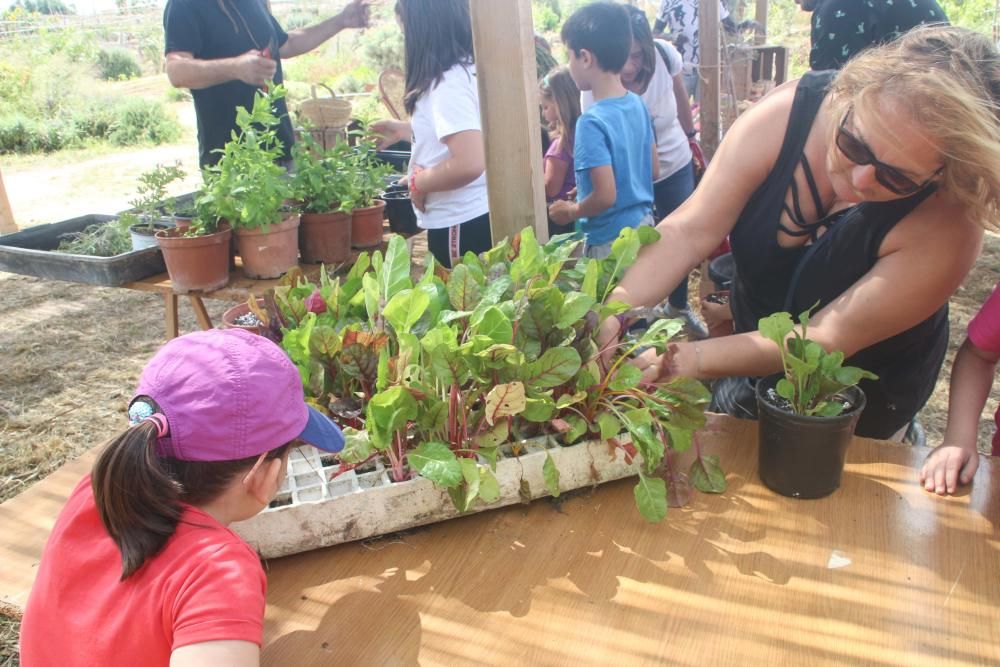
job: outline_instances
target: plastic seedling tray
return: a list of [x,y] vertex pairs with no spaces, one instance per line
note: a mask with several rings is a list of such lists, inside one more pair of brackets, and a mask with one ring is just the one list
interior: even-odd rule
[[[289,458],[288,476],[271,506],[249,520],[233,524],[234,529],[266,558],[273,558],[356,540],[360,540],[461,516],[445,490],[420,477],[400,483],[393,483],[381,462],[375,462],[374,467],[363,472],[354,470],[332,477],[340,465],[314,448],[305,447],[293,450]],[[605,441],[590,441],[566,447],[559,446],[549,439],[544,438],[518,443],[519,456],[515,456],[513,446],[504,447],[495,473],[501,488],[500,499],[487,505],[478,499],[468,514],[522,502],[522,479],[533,499],[548,495],[542,470],[547,454],[551,456],[560,472],[560,491],[564,492],[630,476],[638,472],[638,460],[627,464],[620,448],[611,449]],[[628,442],[628,436],[620,436],[619,441]]]

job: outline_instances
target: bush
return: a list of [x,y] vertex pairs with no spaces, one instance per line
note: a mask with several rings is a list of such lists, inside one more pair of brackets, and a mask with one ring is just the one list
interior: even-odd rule
[[404,53],[402,35],[394,22],[368,31],[360,38],[365,42],[362,50],[364,62],[376,72],[391,68],[403,70],[404,66]]
[[157,144],[175,141],[181,137],[181,126],[161,102],[139,98],[112,98],[98,100],[75,110],[72,114],[45,119],[36,119],[20,113],[14,113],[0,118],[0,154],[48,152],[80,146],[87,140],[107,141],[119,147],[147,143]]
[[548,6],[535,6],[532,11],[535,30],[540,33],[546,33],[554,31],[559,26],[560,20],[559,15]]
[[158,144],[172,142],[180,138],[181,130],[176,118],[167,110],[161,102],[139,98],[126,98],[118,102],[115,111],[115,120],[111,127],[107,137],[110,142],[119,146],[125,146],[146,143]]
[[97,56],[97,63],[100,78],[107,80],[125,80],[141,76],[141,69],[135,57],[130,51],[120,48],[101,49]]

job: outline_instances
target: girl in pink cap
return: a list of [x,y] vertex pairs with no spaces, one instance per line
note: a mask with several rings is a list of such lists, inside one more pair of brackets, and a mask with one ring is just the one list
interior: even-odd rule
[[343,448],[343,436],[333,421],[306,405],[298,372],[282,350],[267,339],[238,330],[213,330],[180,337],[163,346],[142,372],[137,393],[129,407],[130,427],[106,445],[89,476],[81,481],[58,518],[45,549],[24,616],[21,632],[21,665],[103,665],[258,665],[262,639],[266,581],[258,556],[228,525],[254,516],[269,504],[285,477],[289,445],[299,439],[332,453]]

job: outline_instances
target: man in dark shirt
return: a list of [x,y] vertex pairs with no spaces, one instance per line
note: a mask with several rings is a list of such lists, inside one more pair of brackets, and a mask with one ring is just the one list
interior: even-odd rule
[[927,23],[949,23],[945,13],[935,0],[796,0],[803,11],[812,11],[810,66],[814,70],[839,69],[853,56],[866,48],[891,41],[913,27]]
[[[270,13],[263,0],[168,0],[164,13],[166,72],[173,87],[191,89],[197,117],[200,166],[214,165],[221,158],[218,152],[230,139],[236,127],[236,107],[252,108],[255,92],[270,80],[279,85],[283,80],[281,59],[293,57],[312,50],[346,28],[362,28],[368,25],[370,0],[353,0],[336,16],[308,27],[285,32]],[[279,100],[275,106],[275,113],[282,119],[277,133],[284,146],[287,159],[293,142],[293,133],[285,100]]]

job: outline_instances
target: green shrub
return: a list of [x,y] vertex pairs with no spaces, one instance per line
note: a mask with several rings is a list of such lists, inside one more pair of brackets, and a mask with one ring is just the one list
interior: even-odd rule
[[97,56],[97,63],[100,78],[107,80],[125,80],[141,76],[141,70],[136,58],[131,51],[120,48],[109,48],[100,50]]
[[560,22],[560,16],[548,6],[535,6],[532,10],[534,27],[537,32],[552,32],[557,28]]
[[126,98],[117,104],[115,112],[115,120],[108,135],[108,140],[115,145],[124,146],[145,143],[159,144],[172,142],[180,138],[181,130],[176,118],[167,110],[161,102],[139,98]]
[[391,68],[403,70],[404,64],[404,55],[402,35],[395,23],[390,23],[370,30],[360,37],[363,42],[362,54],[364,62],[376,72]]
[[50,152],[79,144],[80,137],[73,124],[59,120],[41,121],[17,115],[0,118],[0,154]]

